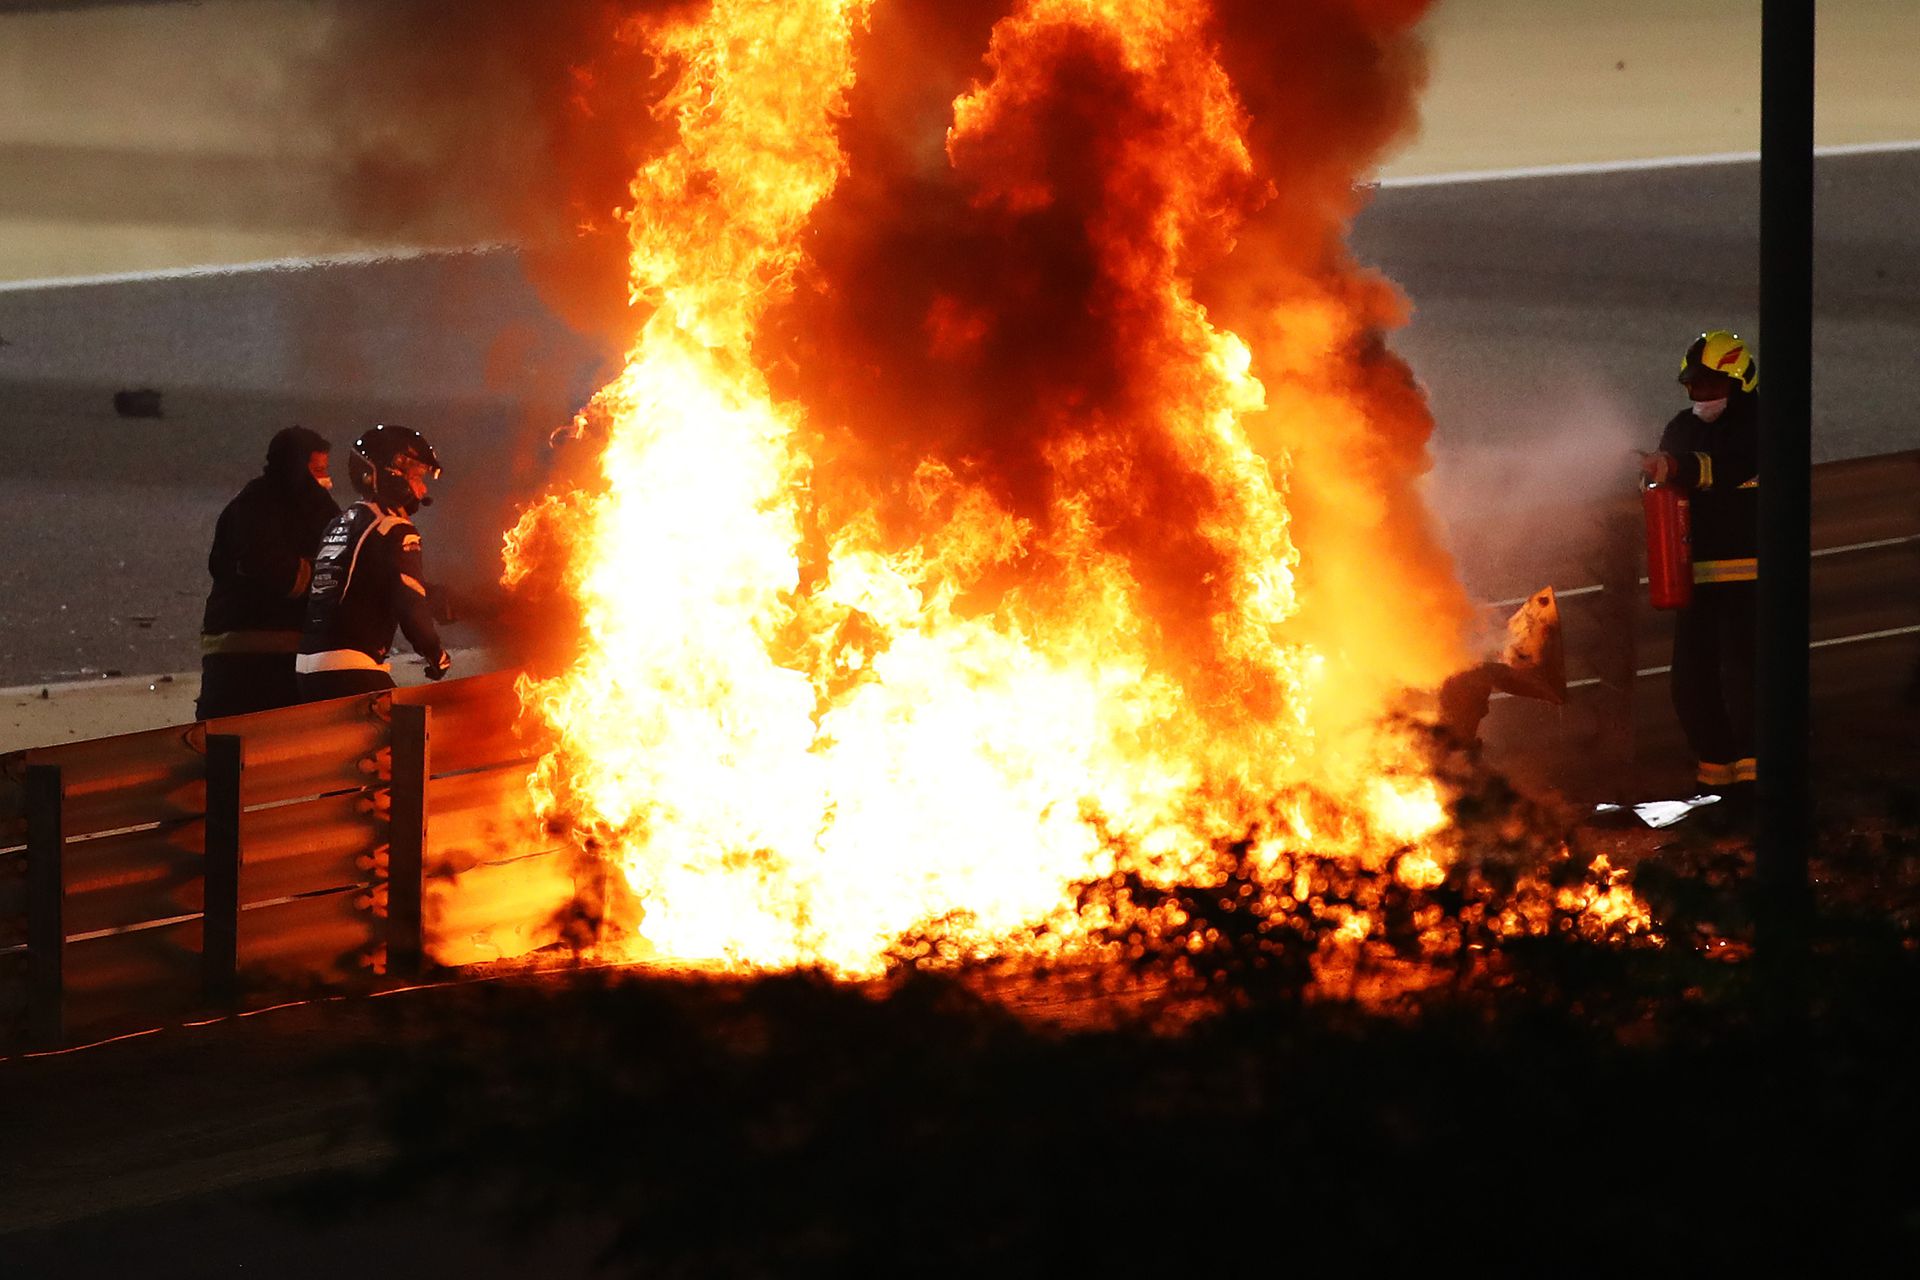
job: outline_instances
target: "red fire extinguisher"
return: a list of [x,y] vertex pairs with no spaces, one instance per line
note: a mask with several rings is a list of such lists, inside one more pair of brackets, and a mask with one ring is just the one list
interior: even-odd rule
[[1692,602],[1693,578],[1690,538],[1690,506],[1688,496],[1680,489],[1671,485],[1648,485],[1643,487],[1643,505],[1645,518],[1650,599],[1654,609],[1669,610],[1684,608]]

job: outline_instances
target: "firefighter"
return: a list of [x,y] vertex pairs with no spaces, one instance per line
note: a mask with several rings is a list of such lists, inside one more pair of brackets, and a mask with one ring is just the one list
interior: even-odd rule
[[430,444],[417,432],[396,425],[377,425],[354,441],[349,460],[352,483],[362,497],[327,526],[315,564],[297,666],[302,700],[313,701],[394,688],[388,656],[397,626],[426,663],[426,676],[438,681],[451,666],[429,606],[420,535],[410,516],[431,502],[426,486],[440,475],[440,464]]
[[1755,777],[1754,728],[1758,515],[1758,368],[1751,346],[1734,333],[1718,329],[1701,335],[1685,352],[1679,376],[1692,404],[1667,423],[1657,451],[1643,458],[1643,471],[1652,483],[1678,485],[1690,499],[1694,590],[1691,604],[1676,613],[1670,683],[1672,702],[1696,758],[1699,785],[1727,798],[1726,817],[1741,821],[1750,810]]
[[300,700],[295,668],[313,563],[323,533],[340,510],[330,493],[330,442],[315,432],[295,425],[277,432],[269,444],[262,473],[247,483],[218,516],[207,566],[213,582],[204,610],[202,632],[202,681],[195,714],[201,720],[293,705]]

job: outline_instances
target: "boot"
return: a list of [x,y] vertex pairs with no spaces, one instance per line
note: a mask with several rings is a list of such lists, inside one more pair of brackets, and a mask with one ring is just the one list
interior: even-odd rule
[[1752,841],[1756,812],[1756,784],[1750,781],[1727,784],[1716,789],[1721,798],[1720,802],[1706,807],[1700,814],[1706,831],[1714,837]]

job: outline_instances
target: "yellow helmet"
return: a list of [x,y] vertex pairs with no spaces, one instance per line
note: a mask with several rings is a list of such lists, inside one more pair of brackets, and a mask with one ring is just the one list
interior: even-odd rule
[[1719,373],[1731,377],[1743,391],[1750,392],[1756,388],[1758,377],[1757,364],[1749,344],[1731,331],[1717,330],[1703,333],[1688,349],[1683,359],[1678,381],[1686,384],[1697,374],[1705,372]]

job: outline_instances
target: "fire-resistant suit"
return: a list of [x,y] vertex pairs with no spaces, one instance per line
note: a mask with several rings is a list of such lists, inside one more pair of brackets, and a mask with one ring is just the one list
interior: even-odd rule
[[394,688],[388,661],[396,626],[439,675],[448,661],[427,599],[420,532],[407,515],[367,500],[348,507],[325,531],[316,560],[298,662],[301,696],[310,701]]
[[340,508],[308,468],[312,455],[330,452],[329,441],[308,429],[293,427],[277,433],[270,444],[263,473],[249,482],[219,515],[207,564],[213,582],[203,614],[201,689],[195,712],[200,719],[243,714],[298,703],[295,665],[312,566],[323,532]]
[[1672,482],[1686,489],[1690,498],[1694,588],[1693,602],[1676,614],[1670,687],[1673,704],[1698,763],[1698,780],[1703,786],[1721,788],[1753,781],[1758,512],[1758,393],[1735,389],[1717,420],[1705,422],[1690,409],[1677,414],[1666,426],[1658,448],[1674,460]]

